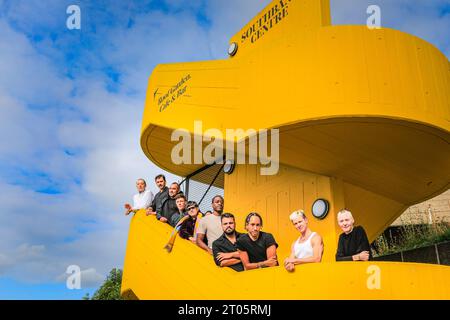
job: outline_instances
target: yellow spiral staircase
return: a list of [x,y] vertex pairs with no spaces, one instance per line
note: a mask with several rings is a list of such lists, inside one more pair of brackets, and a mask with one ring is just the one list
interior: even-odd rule
[[[158,65],[150,76],[142,124],[141,147],[148,158],[163,169],[181,176],[186,176],[204,166],[205,162],[177,164],[172,161],[171,154],[178,142],[171,139],[172,131],[182,128],[194,135],[199,120],[202,124],[201,138],[213,139],[211,132],[220,132],[226,141],[228,128],[279,130],[279,169],[277,175],[261,175],[262,164],[237,164],[234,172],[219,179],[225,195],[225,211],[235,213],[238,230],[243,231],[244,216],[251,211],[258,211],[263,217],[265,231],[273,233],[279,245],[278,253],[280,261],[289,254],[290,244],[299,236],[287,217],[293,210],[304,209],[309,216],[311,229],[320,233],[324,239],[325,249],[322,263],[298,266],[293,274],[280,267],[240,272],[217,267],[210,256],[188,241],[177,239],[172,254],[162,249],[170,236],[170,227],[139,211],[131,221],[123,274],[122,293],[125,298],[159,299],[450,299],[450,266],[386,262],[333,262],[340,230],[336,221],[336,213],[344,207],[352,210],[357,224],[363,225],[371,242],[408,207],[446,191],[450,183],[450,65],[448,59],[434,46],[414,36],[387,28],[369,29],[365,26],[332,26],[328,0],[275,0],[229,40],[238,50],[226,60],[165,64]],[[310,213],[311,204],[318,198],[328,199],[331,209],[325,220],[314,219]]]

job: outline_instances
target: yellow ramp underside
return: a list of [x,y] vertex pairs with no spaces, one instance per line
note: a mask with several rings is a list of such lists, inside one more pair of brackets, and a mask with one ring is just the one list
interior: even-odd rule
[[[406,204],[417,203],[447,190],[450,179],[450,71],[448,59],[432,45],[416,37],[391,29],[369,30],[363,26],[324,26],[311,30],[307,37],[295,36],[287,29],[271,42],[264,36],[254,48],[246,50],[227,60],[157,65],[150,78],[142,126],[141,146],[148,158],[163,169],[184,176],[205,164],[175,164],[171,158],[171,152],[178,141],[170,141],[173,130],[182,128],[193,134],[195,121],[201,120],[203,132],[216,127],[226,139],[226,129],[280,129],[280,162],[297,168],[340,178],[374,192],[378,192]],[[187,75],[181,89],[165,97]],[[293,27],[302,29],[293,22],[286,21],[284,28],[291,22]],[[171,100],[170,104],[163,109],[163,103]]]

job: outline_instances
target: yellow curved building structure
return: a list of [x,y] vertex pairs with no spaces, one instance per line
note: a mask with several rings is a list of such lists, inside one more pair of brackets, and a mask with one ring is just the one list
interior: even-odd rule
[[[161,168],[184,177],[206,165],[195,147],[223,137],[224,154],[243,138],[227,136],[227,129],[278,129],[279,145],[278,173],[274,175],[261,175],[262,169],[268,167],[265,162],[237,164],[233,172],[221,176],[216,185],[224,188],[226,211],[235,213],[238,230],[243,231],[244,216],[255,210],[263,216],[265,231],[273,233],[279,245],[278,254],[281,261],[289,254],[290,244],[299,236],[287,217],[295,209],[304,209],[310,218],[310,228],[322,235],[325,247],[322,263],[298,266],[293,274],[279,267],[241,272],[216,267],[210,256],[189,242],[178,238],[171,254],[162,249],[170,236],[171,228],[139,212],[132,219],[126,253],[122,289],[123,297],[145,299],[450,299],[450,268],[445,266],[393,262],[335,263],[334,259],[340,230],[336,221],[336,213],[344,207],[352,210],[357,224],[363,225],[371,242],[408,207],[446,191],[450,183],[450,62],[435,46],[412,35],[386,28],[370,29],[365,26],[331,26],[328,0],[275,0],[230,39],[231,56],[225,60],[167,64],[158,65],[150,76],[142,124],[141,145],[146,156]],[[181,128],[194,137],[191,145],[192,159],[190,163],[174,163],[172,153],[180,141],[172,139],[172,132]],[[311,217],[311,206],[317,198],[326,199],[331,206],[325,219]]]

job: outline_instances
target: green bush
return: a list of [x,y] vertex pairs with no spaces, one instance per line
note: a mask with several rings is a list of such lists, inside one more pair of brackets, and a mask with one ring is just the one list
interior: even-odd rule
[[122,270],[113,268],[104,283],[97,289],[91,299],[88,294],[81,299],[86,300],[123,300],[120,294],[121,285],[122,279]]
[[415,224],[406,224],[400,227],[400,231],[399,232],[400,236],[398,241],[388,241],[383,233],[374,242],[376,249],[372,251],[374,256],[381,256],[422,247],[450,240],[450,225],[446,223],[436,223],[434,224],[423,224],[419,225]]

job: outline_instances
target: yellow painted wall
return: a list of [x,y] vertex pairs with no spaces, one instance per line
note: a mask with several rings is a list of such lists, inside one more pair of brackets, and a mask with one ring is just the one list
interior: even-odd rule
[[[260,213],[264,221],[263,231],[273,233],[279,245],[278,251],[280,259],[289,255],[291,243],[300,235],[292,225],[288,217],[294,210],[303,209],[308,217],[310,229],[319,233],[323,238],[325,247],[323,261],[334,261],[339,234],[342,232],[337,223],[337,214],[341,209],[346,208],[352,211],[357,225],[363,225],[368,235],[369,241],[373,241],[405,208],[403,204],[338,179],[311,173],[287,166],[281,165],[279,173],[273,176],[260,176],[259,171],[260,167],[256,165],[237,165],[231,175],[225,175],[225,211],[233,213],[236,217],[238,230],[245,233],[244,224],[246,215],[253,211]],[[330,211],[326,218],[322,220],[313,217],[311,210],[313,202],[319,198],[327,199],[330,203]]]
[[[298,238],[299,234],[290,221],[289,216],[294,210],[303,209],[309,218],[309,227],[314,231],[318,232],[323,237],[325,246],[324,261],[333,261],[337,242],[338,231],[336,223],[334,201],[329,178],[290,167],[282,165],[278,174],[273,176],[263,176],[259,174],[260,167],[256,165],[237,165],[231,175],[225,175],[225,210],[235,215],[239,232],[244,232],[244,222],[247,214],[254,211],[260,213],[263,219],[263,231],[272,233],[279,245],[278,254],[280,261],[290,254],[290,247],[293,241]],[[331,206],[330,212],[326,218],[322,220],[314,218],[311,213],[312,204],[318,198],[325,198],[330,202]]]
[[[285,0],[272,2],[229,41],[239,45],[236,56],[225,60],[164,64],[157,66],[150,77],[142,122],[141,143],[143,151],[152,162],[173,173],[185,176],[205,164],[175,164],[171,158],[171,151],[176,143],[170,140],[173,130],[183,128],[194,134],[194,121],[203,120],[203,130],[216,127],[225,135],[226,129],[246,128],[280,128],[280,173],[275,176],[260,176],[254,166],[238,166],[232,175],[225,177],[225,209],[237,215],[239,230],[243,230],[243,219],[248,212],[256,210],[264,216],[266,231],[274,233],[280,245],[279,256],[283,259],[297,235],[287,217],[292,210],[304,208],[310,217],[310,206],[316,197],[325,197],[332,203],[330,215],[322,222],[311,218],[311,229],[322,233],[325,241],[325,263],[303,266],[295,274],[288,274],[280,267],[237,274],[214,267],[210,257],[188,242],[178,241],[171,255],[161,251],[171,232],[168,227],[140,214],[134,217],[131,224],[124,269],[123,292],[131,289],[138,298],[167,299],[293,299],[310,298],[333,299],[363,298],[367,299],[414,298],[449,299],[449,267],[414,264],[376,263],[383,271],[382,289],[373,292],[365,286],[367,263],[331,263],[339,232],[335,220],[335,213],[343,207],[349,208],[372,240],[408,206],[429,198],[448,189],[450,180],[450,72],[448,59],[434,46],[419,38],[391,29],[370,30],[365,26],[331,26],[328,0]],[[255,42],[243,40],[242,34],[277,5],[285,11],[273,27]],[[186,270],[201,270],[202,278],[186,273]],[[186,290],[178,286],[180,272],[182,281],[193,290]]]
[[[426,264],[382,262],[327,262],[298,266],[294,273],[288,273],[281,267],[258,269],[239,273],[227,268],[219,268],[214,263],[212,257],[189,241],[178,238],[171,253],[167,253],[163,248],[170,237],[171,229],[169,225],[156,221],[155,216],[147,216],[141,210],[131,219],[121,291],[124,297],[144,299],[183,299],[206,300],[221,299],[225,300],[274,299],[450,299],[450,267]],[[371,268],[379,268],[380,289],[371,289],[366,285],[372,274]]]

